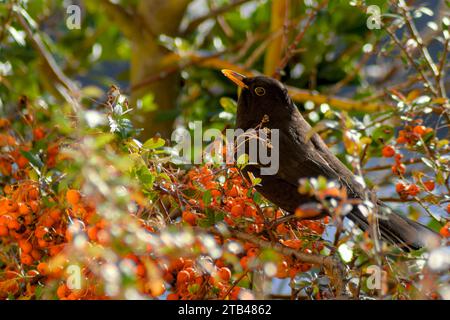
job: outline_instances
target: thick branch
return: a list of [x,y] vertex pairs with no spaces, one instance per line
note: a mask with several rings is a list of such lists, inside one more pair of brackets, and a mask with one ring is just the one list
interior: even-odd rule
[[272,37],[267,48],[265,57],[264,62],[264,73],[267,75],[271,75],[275,74],[278,65],[282,57],[282,53],[284,41],[283,33],[278,31],[283,30],[283,26],[287,26],[286,21],[288,19],[289,7],[289,0],[280,0],[278,1],[272,1],[271,14],[271,18],[270,33],[275,36]]

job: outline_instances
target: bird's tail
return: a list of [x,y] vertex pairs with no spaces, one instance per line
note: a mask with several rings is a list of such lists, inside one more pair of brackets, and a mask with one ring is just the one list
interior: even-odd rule
[[[411,220],[393,211],[388,207],[381,203],[379,205],[380,217],[377,221],[376,229],[378,230],[379,235],[383,239],[398,246],[406,251],[415,250],[422,248],[430,248],[438,246],[441,240],[441,236],[427,227],[417,222]],[[359,210],[353,210],[348,216],[351,220],[364,230],[368,230],[369,225],[366,218]]]

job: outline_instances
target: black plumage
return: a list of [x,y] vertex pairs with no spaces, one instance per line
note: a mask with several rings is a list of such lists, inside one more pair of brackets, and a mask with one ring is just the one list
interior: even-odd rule
[[[371,192],[358,183],[354,175],[330,150],[318,134],[310,135],[311,127],[301,114],[291,99],[286,89],[281,83],[274,79],[262,76],[248,78],[229,70],[223,70],[226,76],[242,88],[238,103],[236,128],[246,130],[259,127],[263,121],[264,126],[270,129],[279,129],[279,171],[274,175],[261,175],[259,165],[249,165],[244,168],[245,174],[252,172],[254,176],[261,179],[261,183],[256,188],[261,194],[281,208],[291,213],[300,205],[314,200],[298,192],[299,180],[303,178],[323,176],[330,180],[335,180],[346,187],[349,198],[358,199],[365,199],[369,198],[377,203],[378,218],[376,222],[376,229],[382,238],[401,247],[406,250],[420,248],[431,244],[438,245],[440,238],[438,234],[426,227],[394,212],[374,197]],[[359,206],[355,205],[347,217],[365,231],[369,225],[363,210]]]

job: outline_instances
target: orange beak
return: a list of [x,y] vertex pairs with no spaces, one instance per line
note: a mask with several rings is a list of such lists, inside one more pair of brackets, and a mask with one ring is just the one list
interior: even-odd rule
[[222,69],[224,70],[221,70],[224,75],[233,82],[241,88],[245,88],[248,89],[248,87],[243,81],[246,77],[238,73],[231,70],[226,69]]

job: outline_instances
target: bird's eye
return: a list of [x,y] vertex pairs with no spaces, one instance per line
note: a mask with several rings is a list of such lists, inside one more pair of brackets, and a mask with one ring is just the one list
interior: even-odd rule
[[262,96],[265,95],[266,92],[264,88],[262,87],[256,87],[254,91],[255,91],[255,92],[258,96]]

